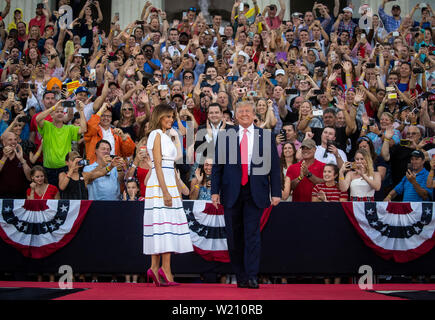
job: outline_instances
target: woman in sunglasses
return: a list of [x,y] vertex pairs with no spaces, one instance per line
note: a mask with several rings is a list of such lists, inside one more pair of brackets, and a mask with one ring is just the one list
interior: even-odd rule
[[195,87],[194,83],[195,77],[194,73],[192,71],[188,71],[188,70],[183,73],[183,80],[182,91],[183,89],[184,96],[191,96],[193,95],[193,91]]
[[136,132],[137,132],[136,118],[133,105],[129,102],[124,102],[121,108],[120,120],[114,122],[114,125],[119,128],[125,133],[128,133],[133,141],[135,141],[137,136]]

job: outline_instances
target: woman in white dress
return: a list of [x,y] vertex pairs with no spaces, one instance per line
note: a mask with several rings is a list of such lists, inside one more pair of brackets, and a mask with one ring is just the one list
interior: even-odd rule
[[[183,253],[193,251],[187,220],[180,195],[177,186],[174,164],[177,158],[181,156],[179,141],[178,135],[171,129],[174,119],[174,110],[168,105],[163,104],[158,106],[153,110],[149,125],[147,147],[153,166],[146,185],[144,221],[144,254],[151,255],[151,267],[147,272],[147,277],[152,279],[156,285],[168,286],[179,285],[173,281],[170,263],[171,253]],[[160,260],[163,265],[160,267]]]
[[374,171],[372,158],[369,152],[364,149],[359,149],[355,154],[355,161],[353,164],[349,162],[345,162],[342,166],[339,172],[339,187],[341,191],[346,191],[350,189],[350,200],[355,201],[374,202],[374,195],[375,191],[379,191],[381,187],[381,177],[379,173]]

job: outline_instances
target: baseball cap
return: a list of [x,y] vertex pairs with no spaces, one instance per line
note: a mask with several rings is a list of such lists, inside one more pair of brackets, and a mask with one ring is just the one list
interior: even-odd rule
[[278,69],[277,71],[276,69],[275,76],[281,75],[285,75],[285,71],[282,69]]
[[42,3],[38,3],[36,7],[38,9],[43,9],[44,8],[44,4]]
[[77,88],[74,93],[77,94],[83,92],[87,92],[85,93],[89,94],[88,89],[85,87],[81,86]]
[[411,154],[411,157],[415,157],[419,158],[418,157],[424,160],[425,158],[424,153],[422,151],[418,150],[414,150]]
[[398,5],[393,5],[392,8],[392,10],[398,9],[401,10],[400,6]]
[[314,140],[309,138],[305,139],[304,139],[301,145],[301,147],[306,147],[310,149],[316,148],[316,145]]
[[314,65],[314,67],[318,67],[325,68],[326,66],[326,64],[322,61],[318,60],[320,61],[316,61]]
[[344,9],[343,7],[343,12],[346,12],[347,11],[352,13],[353,15],[353,9],[349,7],[345,7]]
[[405,105],[400,108],[400,112],[403,112],[405,110],[410,109],[410,106]]

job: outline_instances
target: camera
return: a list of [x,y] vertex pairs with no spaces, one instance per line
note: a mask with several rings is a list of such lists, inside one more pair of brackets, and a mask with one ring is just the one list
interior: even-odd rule
[[63,101],[62,103],[62,107],[67,108],[74,108],[76,105],[75,101],[67,100],[69,101]]
[[414,67],[416,68],[412,68],[414,69],[412,70],[414,74],[420,74],[424,72],[424,71],[423,69],[419,67]]
[[23,116],[19,117],[17,121],[23,123],[30,123],[31,119],[31,117],[27,115],[28,116]]
[[78,160],[78,165],[81,166],[88,166],[90,164],[89,161],[90,160],[83,159],[79,161]]
[[286,95],[297,94],[298,90],[297,92],[297,89],[293,89],[289,88],[291,89],[285,89],[285,93]]
[[205,80],[211,80],[211,75],[206,75],[205,78]]

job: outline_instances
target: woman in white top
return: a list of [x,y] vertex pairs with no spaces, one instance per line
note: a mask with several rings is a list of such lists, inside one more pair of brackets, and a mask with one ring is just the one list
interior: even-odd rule
[[350,201],[359,201],[374,202],[374,195],[375,191],[379,191],[381,187],[381,177],[379,173],[374,171],[372,159],[369,153],[364,149],[359,149],[355,154],[355,163],[345,162],[342,166],[339,173],[339,187],[341,191],[346,191],[350,189]]

